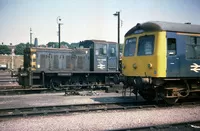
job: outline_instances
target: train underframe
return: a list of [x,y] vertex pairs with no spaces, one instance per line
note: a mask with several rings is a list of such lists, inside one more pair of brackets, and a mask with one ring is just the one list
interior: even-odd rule
[[20,78],[19,83],[21,85],[25,88],[29,88],[35,86],[39,87],[38,86],[55,90],[60,90],[68,88],[72,89],[76,89],[95,88],[103,88],[106,86],[111,86],[119,83],[119,72],[74,72],[55,72],[57,73],[49,72],[27,72],[25,73],[19,73],[22,75],[18,78]]
[[169,104],[175,104],[179,99],[183,99],[194,93],[195,93],[198,95],[200,95],[200,78],[158,78],[144,77],[146,78],[138,77],[124,77],[124,88],[132,88],[132,91],[134,94],[139,93],[145,100],[150,101],[154,100],[157,97],[159,97],[163,99]]

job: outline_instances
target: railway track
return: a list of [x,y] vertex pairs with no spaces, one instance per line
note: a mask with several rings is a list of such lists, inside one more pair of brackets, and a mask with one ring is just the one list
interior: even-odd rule
[[[101,111],[116,110],[141,109],[148,108],[154,109],[156,108],[160,108],[164,107],[164,108],[168,107],[163,101],[159,101],[159,103],[158,105],[156,101],[149,103],[143,101],[137,102],[123,102],[101,103],[83,104],[64,105],[42,106],[25,107],[21,108],[10,108],[0,109],[0,118],[16,117],[31,116],[43,115],[58,114],[66,114],[78,112]],[[173,106],[188,106],[186,105],[199,106],[200,104],[200,102],[189,102],[182,104],[177,103],[176,105]]]
[[60,90],[56,90],[45,88],[43,88],[39,86],[34,86],[30,88],[24,88],[21,86],[13,86],[5,85],[1,85],[0,88],[0,95],[16,95],[23,94],[40,93],[50,93],[54,92],[52,93],[59,92],[65,92],[66,96],[67,94],[71,94],[73,92],[84,91],[101,90],[105,90],[107,92],[115,92],[121,88],[123,88],[118,86],[110,88],[106,87],[102,88],[93,88],[95,89],[91,88],[75,89],[69,89],[68,91],[68,88],[63,88]]
[[6,77],[0,78],[0,82],[17,82],[19,80],[15,77],[8,77],[4,76]]
[[38,93],[47,92],[53,92],[51,91],[50,91],[46,88],[32,88],[28,89],[18,88],[14,88],[10,89],[0,89],[0,95],[15,95],[30,94]]
[[190,130],[195,131],[200,130],[200,120],[198,121],[194,121],[182,122],[170,124],[156,125],[148,126],[144,127],[128,128],[113,130],[111,131],[137,131],[135,130],[140,131],[146,131],[159,130],[166,131],[177,130],[175,131],[180,130],[180,131],[185,130]]
[[35,86],[37,87],[27,88],[22,88],[22,86],[18,85],[1,85],[0,88],[0,95],[15,95],[24,94],[39,93],[45,91],[49,90],[46,88],[42,88]]

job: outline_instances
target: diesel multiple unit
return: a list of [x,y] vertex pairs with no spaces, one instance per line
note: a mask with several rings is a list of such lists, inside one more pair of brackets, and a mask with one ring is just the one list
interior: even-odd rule
[[142,96],[147,100],[153,100],[156,96],[160,96],[169,103],[174,103],[180,98],[185,98],[192,93],[200,94],[200,25],[196,25],[188,24],[154,21],[150,22],[146,22],[141,24],[138,24],[129,30],[125,35],[125,41],[123,54],[122,61],[122,72],[125,78],[125,82],[124,83],[126,87],[131,87]]

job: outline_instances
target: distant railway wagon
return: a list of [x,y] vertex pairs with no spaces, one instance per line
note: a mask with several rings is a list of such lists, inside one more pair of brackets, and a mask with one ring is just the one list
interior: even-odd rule
[[188,24],[166,22],[156,21],[152,21],[139,24],[139,23],[128,31],[125,35],[125,42],[123,51],[122,64],[122,72],[125,78],[124,84],[126,88],[127,87],[133,86],[134,91],[138,91],[143,98],[147,100],[153,100],[157,95],[160,96],[169,103],[174,103],[181,98],[185,98],[192,93],[200,94],[200,29],[200,25],[196,25]]
[[19,70],[19,83],[25,87],[30,87],[35,85],[39,86],[38,85],[49,88],[58,89],[62,86],[79,85],[83,86],[84,85],[109,85],[117,82],[119,73],[118,68],[118,60],[119,62],[118,53],[118,47],[117,43],[98,40],[86,40],[79,43],[79,48],[75,49],[57,48],[36,48],[34,47],[25,49],[24,62],[24,68]]
[[4,70],[8,69],[7,65],[5,64],[0,64],[0,70]]

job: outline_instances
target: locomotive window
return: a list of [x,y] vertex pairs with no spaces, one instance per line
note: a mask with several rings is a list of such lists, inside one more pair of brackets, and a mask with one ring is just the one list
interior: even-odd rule
[[176,39],[174,38],[168,38],[167,41],[167,51],[168,55],[172,56],[170,55],[176,55]]
[[124,56],[134,56],[135,52],[136,42],[136,38],[129,38],[131,39],[127,39],[125,43]]
[[107,53],[107,46],[105,44],[103,47],[103,54],[106,55]]
[[150,36],[142,36],[139,38],[138,51],[137,55],[139,56],[148,55],[152,55],[154,51],[154,36],[152,35],[148,35]]
[[110,56],[116,56],[116,54],[115,47],[111,47],[113,48],[110,48]]
[[200,37],[187,37],[190,39],[187,39],[186,44],[186,59],[200,59]]
[[99,50],[95,50],[95,55],[99,55]]
[[105,45],[102,46],[104,47],[99,48],[99,55],[106,55],[107,53],[107,46]]

